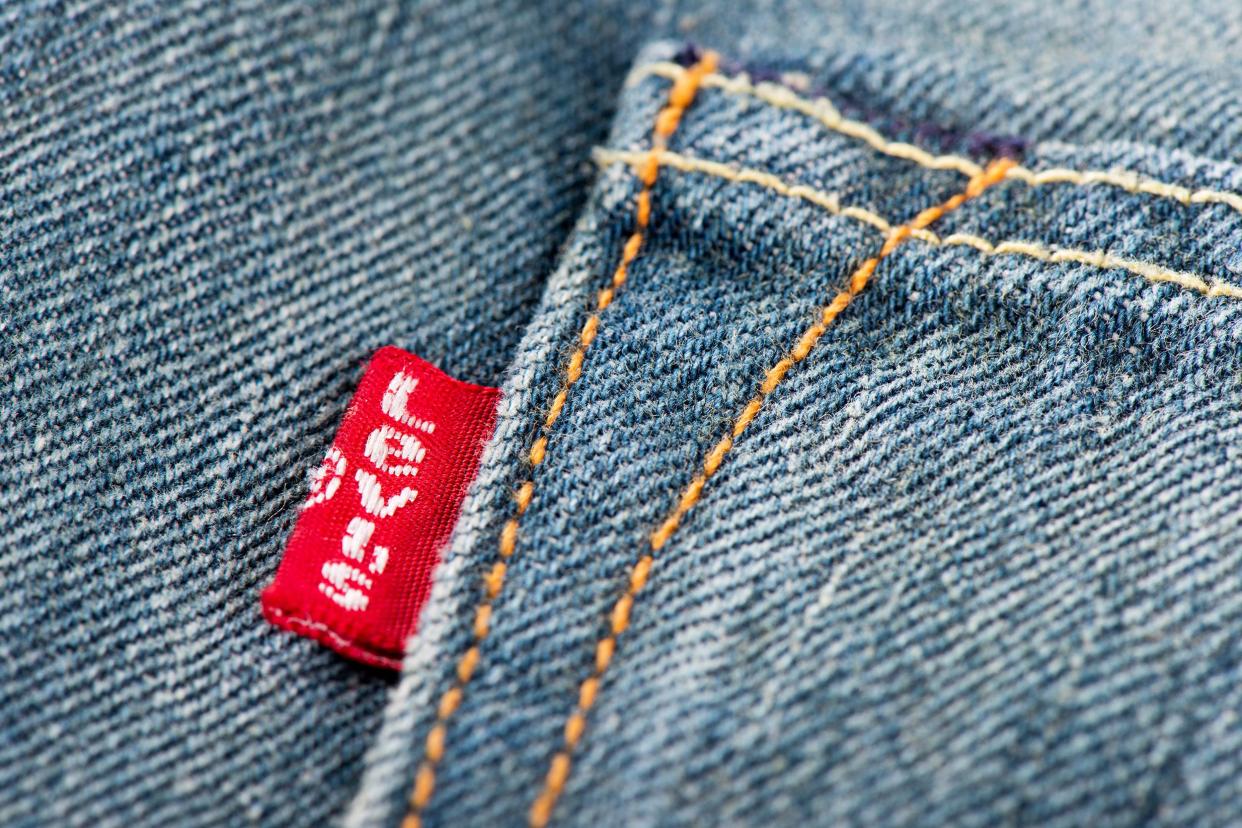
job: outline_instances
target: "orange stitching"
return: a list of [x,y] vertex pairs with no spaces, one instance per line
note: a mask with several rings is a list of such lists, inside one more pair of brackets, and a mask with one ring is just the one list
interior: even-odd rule
[[[714,52],[705,52],[700,60],[675,81],[669,91],[666,104],[658,113],[653,131],[652,147],[638,173],[642,186],[635,203],[636,228],[624,245],[622,256],[609,285],[598,292],[595,310],[586,321],[579,335],[579,344],[566,365],[564,383],[549,408],[539,436],[529,450],[527,459],[532,468],[541,465],[545,458],[549,433],[563,410],[569,390],[580,377],[586,352],[597,335],[601,314],[612,302],[616,293],[625,284],[628,269],[640,251],[650,221],[652,190],[658,176],[660,152],[667,148],[668,142],[696,95],[703,78],[715,71],[719,58]],[[465,688],[474,674],[480,658],[480,645],[489,632],[493,604],[503,587],[508,560],[516,549],[520,519],[530,504],[534,490],[533,480],[527,480],[515,492],[516,511],[502,529],[499,541],[499,559],[484,578],[484,597],[476,613],[473,625],[473,644],[458,661],[455,684],[441,696],[436,720],[426,738],[424,756],[416,775],[402,828],[421,828],[421,817],[434,794],[436,769],[444,753],[448,721],[460,706]]]
[[965,191],[936,206],[922,211],[909,223],[893,228],[878,254],[864,261],[854,272],[847,287],[822,309],[820,319],[805,330],[789,353],[769,369],[762,382],[758,394],[748,402],[732,427],[731,433],[720,440],[705,456],[702,470],[686,487],[671,514],[649,538],[651,552],[643,556],[632,568],[627,589],[614,605],[609,618],[610,631],[596,646],[594,672],[581,684],[578,705],[564,725],[564,745],[553,757],[542,789],[530,808],[529,823],[534,828],[544,828],[569,777],[572,755],[585,732],[586,716],[595,703],[601,680],[614,655],[619,636],[627,629],[636,597],[646,584],[654,561],[653,554],[666,544],[684,517],[699,500],[707,481],[718,469],[735,441],[756,417],[765,399],[795,364],[806,357],[833,321],[867,285],[879,263],[915,230],[921,230],[1003,179],[1014,163],[1006,158],[994,162],[984,171],[971,179]]

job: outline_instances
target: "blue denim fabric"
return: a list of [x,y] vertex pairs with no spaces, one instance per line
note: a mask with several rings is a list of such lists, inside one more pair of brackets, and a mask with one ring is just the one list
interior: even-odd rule
[[[632,60],[624,26],[605,8],[556,14],[534,5],[253,2],[61,3],[8,3],[0,13],[0,440],[0,825],[318,825],[338,816],[354,791],[392,680],[344,661],[311,641],[273,629],[259,616],[257,594],[272,578],[312,468],[323,455],[370,353],[388,343],[408,348],[464,380],[498,384],[594,174],[588,151],[605,133],[618,80]],[[616,45],[580,50],[596,36]]]
[[[882,239],[874,229],[762,187],[665,167],[654,189],[651,232],[600,328],[538,470],[525,462],[586,316],[634,225],[635,174],[621,163],[593,168],[590,147],[644,151],[670,82],[650,76],[620,90],[628,66],[670,59],[686,37],[722,51],[725,73],[791,73],[892,137],[986,157],[982,134],[1017,140],[1031,169],[1126,170],[1186,186],[1239,192],[1241,11],[1229,3],[795,3],[409,4],[22,3],[0,11],[0,304],[0,448],[0,824],[311,824],[394,825],[400,821],[442,694],[452,685],[518,484],[536,485],[475,672],[449,725],[425,825],[521,825],[541,786],[616,600],[655,528],[764,376]],[[656,562],[590,712],[553,824],[1231,825],[1242,810],[1242,304],[1120,271],[911,241],[883,260],[872,282],[767,399]],[[273,573],[305,487],[371,351],[390,342],[415,351],[463,379],[505,386],[499,422],[398,685],[261,621],[256,597]],[[1110,187],[1005,183],[945,216],[933,230],[1096,250],[1241,284],[1242,217],[1225,205],[1188,205]],[[800,114],[708,87],[687,112],[670,148],[823,190],[899,223],[963,190],[964,177],[885,156]]]
[[[883,260],[872,282],[770,396],[655,563],[592,707],[552,824],[1231,825],[1242,811],[1242,638],[1242,304],[1123,271],[913,241]],[[634,225],[635,173],[619,164],[607,167],[514,360],[497,434],[417,637],[349,822],[359,826],[397,823],[460,658],[475,641],[472,620],[518,485],[536,484],[474,674],[450,719],[424,825],[523,825],[557,753],[617,601],[648,539],[773,366],[884,238],[872,228],[762,187],[664,167],[654,191],[652,230],[597,335],[537,469],[526,461],[584,319]],[[1030,169],[1125,170],[1187,186],[1238,192],[1242,178],[1219,137],[1237,128],[1227,116],[1209,131],[1202,113],[1114,54],[1073,86],[1074,61],[1023,63],[1035,38],[1004,14],[968,55],[936,28],[921,49],[885,50],[908,33],[881,28],[877,44],[852,42],[880,12],[838,33],[784,31],[790,42],[750,50],[749,65],[801,72],[808,88],[847,92],[916,132],[921,120],[1024,137]],[[1004,183],[945,217],[933,229],[1106,252],[1234,283],[1242,216],[1226,205],[1185,204],[1110,187]],[[899,223],[965,189],[965,177],[885,156],[804,116],[718,90],[703,89],[671,142],[674,151],[816,188]],[[646,77],[625,91],[609,146],[642,152],[669,82]],[[1197,106],[1224,92],[1224,68],[1190,82]],[[763,26],[740,49],[780,39]],[[649,49],[638,62],[670,58],[673,45]],[[814,29],[809,17],[787,11],[789,23]]]

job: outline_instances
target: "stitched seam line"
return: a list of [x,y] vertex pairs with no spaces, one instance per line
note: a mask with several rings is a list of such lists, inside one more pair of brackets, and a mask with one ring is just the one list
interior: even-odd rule
[[[868,124],[845,118],[827,97],[808,99],[781,85],[768,82],[752,83],[746,75],[731,77],[712,74],[703,79],[703,87],[717,88],[734,95],[754,98],[777,108],[797,112],[816,120],[830,130],[861,140],[880,153],[938,170],[953,170],[968,176],[977,176],[983,168],[971,159],[956,155],[935,155],[913,145],[888,139]],[[1194,189],[1149,178],[1128,170],[1077,170],[1054,168],[1037,172],[1016,164],[1005,176],[1032,186],[1067,184],[1078,186],[1107,185],[1135,194],[1145,194],[1175,201],[1183,205],[1206,204],[1225,204],[1242,215],[1242,194],[1206,188]],[[631,75],[631,81],[650,76],[672,79],[687,71],[675,63],[657,62],[640,67]]]
[[767,371],[756,395],[749,401],[735,421],[730,433],[720,440],[705,456],[701,470],[683,490],[675,507],[666,519],[649,537],[650,550],[630,570],[628,587],[613,606],[609,615],[609,632],[596,644],[594,671],[580,684],[578,705],[565,722],[563,744],[553,757],[542,789],[532,804],[528,817],[532,828],[544,828],[568,780],[572,767],[571,757],[585,733],[587,715],[597,701],[600,683],[613,657],[619,637],[628,627],[635,600],[647,582],[656,553],[667,543],[685,516],[698,501],[709,478],[717,471],[736,440],[756,417],[765,399],[782,381],[791,368],[806,357],[838,315],[865,289],[879,263],[906,239],[1001,181],[1015,162],[1000,158],[971,179],[964,191],[933,207],[923,210],[907,223],[887,230],[884,244],[876,255],[865,260],[852,274],[847,287],[822,309],[820,319],[805,330],[789,352]]
[[273,607],[264,609],[264,612],[269,613],[280,622],[326,636],[339,646],[350,649],[355,657],[373,665],[393,669],[400,669],[402,661],[398,658],[386,657],[365,648],[352,639],[345,637],[326,625],[306,617],[292,614]]
[[[1017,240],[994,242],[972,234],[956,233],[942,237],[927,229],[912,229],[910,237],[931,245],[971,247],[989,256],[1016,255],[1051,263],[1077,263],[1104,269],[1118,269],[1131,272],[1156,283],[1169,283],[1213,297],[1242,298],[1242,286],[1206,278],[1198,274],[1174,270],[1157,264],[1115,256],[1107,252],[1045,246],[1039,243]],[[702,174],[735,182],[754,184],[782,195],[815,204],[831,213],[856,220],[887,234],[893,226],[883,217],[863,208],[841,205],[837,194],[802,185],[793,185],[766,171],[750,168],[738,168],[718,162],[663,151],[660,156],[660,165],[686,172]],[[594,154],[598,164],[624,163],[633,166],[643,154],[597,149]]]
[[[594,312],[588,317],[579,334],[579,344],[566,363],[564,383],[548,410],[539,436],[530,447],[526,458],[532,470],[544,463],[549,435],[563,409],[570,389],[580,377],[586,353],[598,333],[600,315],[611,303],[626,281],[628,269],[639,253],[650,221],[652,190],[658,176],[661,154],[696,95],[704,77],[713,72],[718,62],[718,55],[706,51],[697,63],[678,76],[669,90],[666,102],[657,114],[652,135],[652,146],[636,170],[642,186],[635,203],[635,229],[627,240],[609,285],[599,291]],[[503,588],[508,561],[516,549],[520,520],[530,504],[534,491],[534,479],[528,479],[515,491],[516,513],[505,523],[499,538],[499,558],[484,578],[484,596],[475,612],[472,644],[457,663],[454,684],[440,697],[436,720],[425,739],[424,752],[409,798],[402,828],[420,828],[422,813],[430,802],[435,789],[435,773],[445,751],[448,722],[460,706],[465,689],[475,672],[481,656],[480,648],[489,631],[493,604]]]

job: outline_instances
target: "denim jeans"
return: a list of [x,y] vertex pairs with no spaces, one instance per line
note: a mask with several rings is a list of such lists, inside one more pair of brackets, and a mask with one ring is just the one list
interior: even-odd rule
[[[1232,825],[1242,809],[1242,174],[1235,163],[1242,12],[1232,4],[852,3],[727,4],[22,4],[0,12],[1,385],[0,824],[707,825]],[[274,572],[306,487],[371,352],[396,343],[463,379],[503,387],[498,422],[397,681],[263,623],[256,598]]]

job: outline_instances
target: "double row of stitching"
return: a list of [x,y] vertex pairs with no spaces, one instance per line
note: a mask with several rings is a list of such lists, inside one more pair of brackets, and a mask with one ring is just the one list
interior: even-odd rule
[[[647,583],[658,552],[669,542],[733,447],[792,368],[807,357],[834,321],[868,285],[878,265],[908,238],[945,246],[966,245],[989,255],[1019,255],[1050,262],[1069,262],[1127,270],[1156,282],[1170,282],[1212,296],[1242,297],[1241,287],[1101,252],[1047,247],[1024,241],[993,242],[968,234],[936,235],[928,226],[1001,181],[1014,180],[1033,186],[1062,183],[1079,186],[1106,185],[1190,204],[1223,203],[1242,214],[1242,195],[1214,190],[1194,190],[1121,171],[1028,170],[1005,158],[984,167],[963,156],[932,154],[916,146],[889,140],[868,125],[842,117],[828,99],[809,100],[782,86],[715,74],[717,55],[708,52],[690,68],[663,62],[644,66],[632,77],[659,76],[673,80],[666,103],[657,117],[649,152],[596,151],[599,164],[622,162],[633,167],[642,186],[635,203],[635,225],[608,286],[601,289],[564,370],[564,380],[526,457],[532,470],[544,462],[550,435],[582,370],[586,354],[598,334],[601,315],[625,283],[628,269],[640,252],[650,220],[653,188],[662,166],[760,186],[785,196],[798,198],[875,228],[886,236],[882,248],[853,272],[846,288],[840,291],[779,361],[772,366],[727,433],[705,454],[699,471],[681,492],[672,510],[648,538],[649,549],[631,568],[625,590],[609,611],[607,631],[596,644],[592,672],[580,683],[577,702],[564,724],[562,745],[555,753],[527,816],[533,828],[546,826],[569,779],[573,755],[582,740],[604,676],[615,654],[619,638],[628,628],[636,599]],[[829,129],[863,141],[877,151],[933,169],[956,171],[971,178],[963,192],[899,225],[863,208],[842,205],[835,194],[784,181],[762,170],[740,168],[670,152],[666,146],[688,107],[702,87],[718,88],[813,117]],[[517,548],[521,519],[531,503],[536,486],[530,478],[515,490],[515,512],[499,533],[498,559],[484,577],[483,596],[474,616],[471,645],[458,661],[453,683],[441,696],[409,799],[403,828],[418,828],[435,789],[436,770],[445,753],[448,723],[458,708],[481,659],[481,646],[489,631],[493,605],[503,589],[508,562]]]
[[[569,391],[580,377],[587,352],[598,334],[601,314],[609,307],[627,279],[628,269],[639,254],[650,222],[652,191],[658,176],[661,157],[687,109],[694,100],[703,78],[714,71],[718,61],[716,53],[706,52],[698,62],[677,77],[669,91],[666,103],[657,115],[653,130],[652,145],[638,171],[641,187],[635,202],[635,228],[624,245],[621,257],[609,283],[597,295],[594,309],[580,331],[577,345],[565,367],[563,385],[550,405],[540,432],[527,453],[527,460],[532,470],[544,463],[550,434],[566,403]],[[484,578],[483,597],[474,615],[472,644],[458,661],[454,682],[440,698],[436,719],[426,737],[423,756],[408,801],[403,828],[420,828],[424,811],[430,802],[435,789],[436,770],[445,752],[448,723],[461,704],[466,687],[475,673],[481,656],[481,646],[489,632],[493,606],[504,585],[508,562],[516,550],[521,518],[531,503],[535,488],[534,479],[527,479],[515,492],[515,514],[505,523],[499,538],[498,559]]]
[[875,256],[868,258],[853,272],[847,286],[821,311],[820,318],[803,332],[790,351],[767,371],[756,394],[737,417],[730,431],[705,456],[700,471],[683,490],[673,510],[649,538],[649,550],[632,567],[626,589],[610,610],[607,633],[597,642],[593,671],[580,685],[577,705],[564,724],[562,746],[553,756],[543,786],[530,810],[530,824],[535,828],[545,826],[568,780],[572,766],[572,756],[584,734],[589,713],[596,704],[601,682],[618,646],[618,639],[628,628],[635,601],[647,582],[658,551],[665,546],[687,514],[699,500],[710,477],[715,474],[733,445],[758,414],[765,400],[796,364],[806,358],[832,323],[867,286],[877,266],[901,243],[1002,180],[1014,162],[1001,158],[972,178],[964,191],[933,207],[923,210],[907,223],[887,229],[885,243]]
[[[781,85],[767,82],[753,83],[744,75],[732,77],[712,74],[703,79],[703,86],[758,100],[776,108],[797,112],[814,119],[830,130],[862,141],[878,152],[935,170],[952,170],[973,178],[981,172],[981,166],[969,158],[956,155],[936,155],[914,145],[888,139],[868,124],[845,118],[827,97],[808,99]],[[1242,194],[1213,189],[1196,189],[1157,180],[1127,170],[1077,170],[1058,168],[1036,171],[1015,164],[1006,174],[1006,178],[1034,186],[1065,184],[1083,187],[1097,185],[1112,186],[1131,193],[1149,195],[1174,201],[1184,205],[1223,204],[1242,214]],[[639,67],[630,78],[634,80],[649,76],[675,78],[687,71],[675,63],[657,62]]]
[[[1107,252],[1046,246],[1032,242],[1019,240],[991,241],[973,234],[959,233],[941,236],[927,229],[914,229],[910,237],[935,246],[967,246],[989,256],[1015,255],[1050,263],[1076,263],[1104,269],[1125,270],[1157,283],[1169,283],[1213,297],[1242,298],[1242,286],[1210,279],[1197,274],[1171,269],[1157,264],[1115,256]],[[816,205],[833,214],[859,221],[886,234],[892,231],[892,224],[882,216],[860,207],[842,205],[836,194],[803,185],[789,184],[774,174],[753,168],[740,168],[714,161],[664,151],[660,158],[660,165],[685,172],[701,174],[733,182],[752,184],[791,198],[796,198]],[[597,149],[594,156],[598,164],[605,165],[619,162],[634,166],[644,155],[629,152]]]

